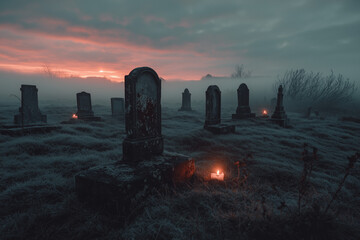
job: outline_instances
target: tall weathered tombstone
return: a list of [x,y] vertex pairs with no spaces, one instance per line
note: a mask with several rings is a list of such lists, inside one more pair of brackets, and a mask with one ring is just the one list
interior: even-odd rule
[[34,85],[21,85],[21,106],[19,109],[19,114],[14,116],[14,123],[21,126],[24,125],[24,126],[42,123],[46,123],[47,121],[47,116],[42,114],[41,114],[40,110],[38,106],[38,90],[36,86]]
[[126,214],[156,188],[159,191],[165,186],[173,187],[175,183],[181,182],[187,180],[194,174],[195,168],[195,164],[194,159],[180,154],[165,152],[164,147],[163,138],[161,132],[161,82],[156,72],[152,69],[148,67],[141,67],[131,71],[129,75],[125,76],[125,117],[126,137],[123,142],[123,159],[110,164],[103,164],[89,169],[75,176],[75,188],[78,195],[82,200],[102,206],[107,206],[113,212],[121,212]]
[[216,85],[211,85],[207,88],[206,95],[206,107],[205,120],[204,129],[208,130],[216,134],[223,134],[228,133],[235,132],[235,126],[233,125],[225,124],[221,124],[221,92],[218,86]]
[[182,94],[182,105],[180,109],[178,110],[181,111],[192,111],[191,104],[191,94],[187,88],[186,88]]
[[136,161],[153,154],[161,154],[163,151],[163,138],[161,132],[161,82],[156,72],[150,68],[145,67],[143,68],[137,68],[131,71],[129,75],[125,76],[125,122],[127,135],[123,143],[123,157],[125,161]]
[[111,104],[112,116],[115,117],[123,116],[125,114],[124,103],[124,98],[111,98]]
[[246,84],[244,83],[242,83],[237,90],[238,104],[236,111],[236,113],[232,115],[232,118],[235,119],[240,119],[253,118],[255,117],[255,113],[251,113],[251,112],[249,104],[249,90]]
[[283,102],[283,88],[281,84],[278,89],[277,97],[277,101],[276,106],[274,112],[271,117],[271,121],[272,121],[283,127],[285,127],[288,125],[289,119],[288,119],[284,109]]
[[91,94],[83,91],[81,92],[76,94],[77,100],[77,108],[78,110],[76,114],[78,118],[78,119],[90,121],[95,121],[100,120],[100,117],[96,117],[94,116],[94,112],[92,111]]

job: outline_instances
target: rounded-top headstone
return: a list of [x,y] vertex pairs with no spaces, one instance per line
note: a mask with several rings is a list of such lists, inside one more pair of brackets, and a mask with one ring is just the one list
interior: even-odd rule
[[221,122],[221,92],[218,86],[216,85],[211,85],[207,88],[206,95],[206,116],[205,125],[218,124]]
[[239,87],[237,91],[238,95],[238,105],[239,107],[244,106],[249,106],[249,90],[246,84],[244,83],[242,83]]
[[152,68],[146,67],[141,67],[133,69],[125,78],[125,101],[126,123],[126,131],[129,138],[152,137],[161,136],[161,81],[158,76],[158,75]]

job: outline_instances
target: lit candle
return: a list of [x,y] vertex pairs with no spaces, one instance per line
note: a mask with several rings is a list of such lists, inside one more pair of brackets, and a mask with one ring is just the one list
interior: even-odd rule
[[75,114],[73,114],[72,117],[74,119],[78,119],[78,116]]
[[268,117],[268,113],[266,109],[264,109],[262,113],[263,118],[264,117]]
[[211,173],[211,179],[215,179],[220,181],[224,181],[224,175],[223,171],[220,175],[220,171],[218,169],[216,173]]

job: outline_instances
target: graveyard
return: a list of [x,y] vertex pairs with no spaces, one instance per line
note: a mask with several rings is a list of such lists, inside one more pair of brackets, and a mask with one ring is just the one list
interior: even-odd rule
[[360,240],[360,33],[360,0],[326,1],[317,0],[275,1],[258,0],[190,1],[164,0],[150,1],[96,0],[76,1],[2,1],[0,8],[0,240],[114,240],[238,240]]
[[[325,115],[321,118],[314,115],[304,117],[303,113],[287,111],[282,86],[278,88],[275,106],[266,107],[269,116],[264,117],[263,108],[253,103],[257,92],[242,82],[233,92],[231,105],[222,92],[223,86],[203,84],[201,101],[191,101],[194,94],[190,87],[178,92],[177,102],[162,100],[163,90],[158,75],[152,68],[135,68],[125,79],[122,97],[110,97],[102,104],[94,104],[90,93],[77,93],[73,104],[41,105],[41,114],[46,114],[48,124],[60,126],[49,131],[40,132],[23,132],[19,136],[4,132],[0,135],[1,171],[0,200],[1,218],[0,231],[5,239],[270,239],[358,239],[360,214],[359,203],[360,170],[356,162],[360,145],[360,124],[352,118],[342,118],[338,115]],[[0,105],[1,123],[18,123],[17,104]],[[35,112],[40,116],[36,95],[33,106]],[[29,122],[34,116],[30,114],[21,121]],[[342,178],[346,180],[338,191]],[[22,107],[28,103],[22,100]],[[73,112],[78,118],[71,117]]]

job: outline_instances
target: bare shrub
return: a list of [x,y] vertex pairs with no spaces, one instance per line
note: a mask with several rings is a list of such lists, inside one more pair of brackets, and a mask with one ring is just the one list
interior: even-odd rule
[[322,73],[306,72],[304,69],[288,70],[274,85],[275,92],[280,84],[283,86],[284,96],[295,103],[296,102],[297,106],[303,106],[303,108],[313,107],[322,110],[330,110],[338,108],[342,105],[350,101],[357,88],[355,82],[351,81],[340,74],[336,75],[333,71],[328,75],[323,75]]
[[234,71],[231,75],[231,78],[247,78],[251,77],[251,71],[245,71],[244,69],[244,65],[242,64],[240,65],[236,65],[235,68],[235,73]]

